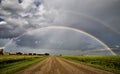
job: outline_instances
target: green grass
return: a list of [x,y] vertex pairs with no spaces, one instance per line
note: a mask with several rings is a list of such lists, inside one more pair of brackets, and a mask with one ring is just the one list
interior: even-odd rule
[[80,63],[91,66],[97,68],[112,72],[118,74],[120,74],[120,56],[62,56],[63,58],[74,61]]
[[0,57],[0,61],[5,61],[10,60],[23,59],[34,57],[37,57],[35,56],[30,56],[18,55],[1,55]]
[[[31,65],[43,60],[48,57],[42,56],[19,56],[15,55],[13,56],[0,56],[0,61],[2,61],[0,64],[0,74],[12,74],[20,70],[22,70]],[[16,60],[17,58],[17,62]]]

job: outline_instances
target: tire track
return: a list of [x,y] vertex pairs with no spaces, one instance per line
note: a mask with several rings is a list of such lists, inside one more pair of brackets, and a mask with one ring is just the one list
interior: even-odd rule
[[34,65],[33,65],[26,69],[16,73],[17,74],[114,74],[110,72],[109,72],[94,68],[84,65],[73,62],[70,61],[65,59],[53,56],[51,57],[50,57]]

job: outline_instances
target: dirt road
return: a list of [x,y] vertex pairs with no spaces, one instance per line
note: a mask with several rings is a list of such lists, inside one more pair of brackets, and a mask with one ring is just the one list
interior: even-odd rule
[[54,57],[50,57],[44,60],[43,61],[36,64],[26,69],[16,73],[17,74],[114,74],[106,71],[105,71],[94,68],[80,64],[69,61],[61,58],[56,57],[52,56]]

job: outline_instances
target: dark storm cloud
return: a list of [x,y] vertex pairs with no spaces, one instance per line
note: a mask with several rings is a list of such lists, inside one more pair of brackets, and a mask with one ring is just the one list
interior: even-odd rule
[[[90,49],[96,49],[102,47],[103,49],[103,45],[101,45],[97,42],[93,40],[95,39],[89,38],[87,36],[83,35],[80,34],[71,30],[67,30],[69,31],[63,29],[61,32],[59,29],[55,29],[53,30],[48,30],[48,32],[45,32],[45,30],[41,31],[41,30],[39,31],[38,29],[37,33],[35,32],[34,32],[30,35],[28,34],[24,35],[16,40],[15,40],[17,45],[20,45],[22,48],[22,46],[34,48],[37,47],[35,48],[48,49],[60,49],[67,50],[67,49],[71,50],[75,49],[74,50],[84,49],[83,50],[87,49],[85,50]],[[40,33],[39,35],[34,35],[37,34]],[[96,46],[92,46],[94,45],[94,42]],[[87,40],[89,41],[85,41],[85,39]],[[82,46],[87,45],[84,47]],[[41,34],[42,32],[42,36]],[[89,43],[90,42],[92,43]]]
[[1,18],[0,17],[0,22],[5,20]]
[[[73,53],[73,54],[77,53],[78,54],[83,54],[87,52],[92,54],[96,53],[94,54],[101,54],[101,53],[104,54],[105,53],[104,50],[107,50],[109,54],[111,54],[107,47],[95,40],[95,39],[88,36],[87,35],[80,32],[75,31],[70,29],[65,29],[53,28],[49,28],[47,29],[42,29],[44,30],[39,29],[35,31],[26,33],[26,34],[18,38],[13,40],[13,42],[6,47],[5,51],[13,51],[12,49],[14,49],[14,53],[16,51],[18,51],[27,52],[28,50],[36,52],[37,50],[37,52],[44,51],[49,52],[54,54],[58,54],[62,53],[65,54],[65,53],[69,54]],[[100,53],[98,53],[99,50]]]
[[[16,44],[21,47],[25,47],[36,48],[40,48],[40,46],[44,45],[46,43],[47,39],[45,40],[39,38],[32,35],[33,36],[29,35],[25,35],[20,38],[16,40]],[[37,43],[39,43],[40,44],[35,44],[38,42],[36,41],[41,41]]]
[[41,3],[41,0],[35,0],[34,3],[37,7],[39,7]]
[[[55,25],[60,25],[67,26],[83,30],[91,34],[99,39],[105,43],[110,46],[113,45],[113,46],[118,45],[120,45],[120,22],[120,13],[120,1],[118,0],[83,0],[63,0],[65,1],[59,0],[40,0],[42,1],[36,0],[25,0],[21,3],[19,5],[18,0],[17,0],[10,1],[6,0],[0,4],[0,18],[3,18],[6,23],[4,27],[0,25],[0,32],[1,38],[10,38],[18,36],[29,30],[34,29],[38,27],[54,24]],[[19,0],[19,1],[23,1],[21,0]],[[23,45],[21,44],[20,44],[21,46]],[[96,20],[97,18],[97,22]],[[22,41],[24,41],[23,39]],[[104,23],[106,24],[103,24]]]
[[0,25],[0,38],[4,38],[2,39],[7,38],[13,38],[18,36],[25,32],[25,31],[26,30],[22,29],[19,30],[18,26],[6,25]]
[[21,17],[19,15],[23,10],[19,4],[16,0],[11,1],[13,2],[9,1],[3,1],[1,5],[0,6],[0,18],[4,19],[4,22],[6,22],[6,24],[1,24],[0,27],[0,38],[12,38],[16,37],[20,35],[24,32],[25,32],[24,26],[23,28],[20,26],[25,24],[20,22],[24,22],[21,20],[23,19],[19,20]]
[[22,3],[24,1],[22,0],[18,0],[19,3]]
[[[82,15],[87,15],[93,17],[93,19],[97,19],[102,20],[99,22],[103,22],[107,24],[104,25],[99,23],[94,20],[89,19],[85,20],[87,19],[84,20],[85,17],[81,18],[83,19],[77,18],[75,16],[69,17],[72,15],[64,16],[66,15],[61,16],[62,15],[62,13],[60,13],[61,15],[60,14],[61,18],[60,19],[58,18],[57,17],[56,22],[59,22],[61,24],[71,24],[70,26],[78,28],[83,30],[89,33],[98,38],[104,42],[111,47],[112,44],[112,46],[119,45],[120,45],[119,42],[120,44],[120,24],[119,26],[120,22],[120,16],[119,18],[120,14],[119,15],[120,11],[120,3],[119,5],[120,1],[118,0],[91,0],[87,1],[79,0],[73,1],[75,0],[69,0],[69,4],[68,1],[64,1],[64,4],[62,1],[58,0],[49,1],[45,0],[46,6],[48,6],[48,9],[56,9],[60,10],[64,12],[65,11],[69,11],[67,12],[72,11],[76,12],[73,14],[77,15],[75,14],[81,14],[77,16],[77,17],[83,17],[80,15],[84,14]],[[76,18],[77,19],[74,19],[74,17]],[[104,26],[107,25],[108,27]],[[52,8],[49,8],[50,7]],[[60,20],[61,19],[63,20]]]

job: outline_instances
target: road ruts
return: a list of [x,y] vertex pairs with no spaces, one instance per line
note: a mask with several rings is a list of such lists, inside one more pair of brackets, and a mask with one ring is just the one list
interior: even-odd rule
[[24,70],[20,71],[14,74],[113,74],[113,73],[106,71],[105,71],[91,67],[84,65],[69,61],[68,60],[53,56],[51,57],[50,57],[44,60],[43,61],[31,66],[28,68]]

